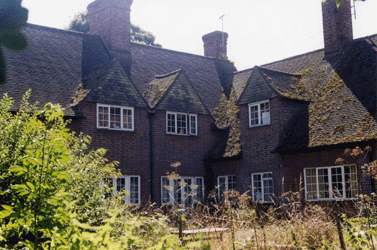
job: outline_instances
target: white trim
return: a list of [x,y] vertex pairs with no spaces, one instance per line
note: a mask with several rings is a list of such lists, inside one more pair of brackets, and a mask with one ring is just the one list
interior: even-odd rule
[[[124,106],[116,105],[112,105],[97,103],[96,114],[97,119],[96,122],[96,127],[99,129],[105,129],[123,131],[134,131],[134,107]],[[120,128],[111,128],[110,125],[111,121],[110,120],[110,109],[112,108],[120,108],[121,113],[120,114]],[[99,108],[101,107],[108,108],[108,116],[107,118],[108,126],[100,126],[99,123]],[[131,111],[132,122],[131,123],[131,128],[123,128],[124,123],[123,119],[124,117],[124,113],[123,115],[124,110]]]
[[[273,173],[271,172],[260,172],[258,173],[252,173],[251,176],[252,197],[253,201],[263,201],[267,203],[269,203],[273,202],[272,199],[272,197],[270,197],[270,200],[265,200],[264,198],[265,194],[264,189],[264,180],[271,180],[272,182],[272,194],[274,194],[274,190],[273,175],[272,177]],[[255,200],[254,191],[255,191],[254,184],[254,178],[252,177],[259,175],[260,175],[261,181],[261,200]],[[264,179],[263,176],[265,174],[271,174],[271,177],[267,178]]]
[[[221,176],[218,176],[217,178],[218,194],[218,199],[221,200],[221,195],[222,197],[223,192],[227,192],[233,190],[235,190],[235,187],[232,189],[229,188],[229,177],[234,177],[234,182],[235,186],[237,184],[236,181],[236,175],[225,175]],[[220,189],[220,184],[219,182],[220,178],[225,178],[225,181],[224,186],[225,184],[224,190],[222,193]]]
[[[178,112],[166,111],[166,133],[169,134],[175,135],[190,136],[197,136],[198,132],[198,128],[197,123],[198,125],[197,118],[197,114],[193,114]],[[178,115],[181,115],[186,116],[186,133],[178,133]],[[174,117],[174,123],[173,127],[175,131],[176,132],[170,132],[169,129],[169,121],[168,117],[169,115],[173,115]],[[194,117],[195,117],[195,133],[192,133],[191,130],[191,118]]]
[[[174,182],[175,180],[169,180],[167,176],[161,176],[161,204],[164,205],[171,205],[175,202],[175,198]],[[188,179],[191,180],[191,185],[198,185],[197,182],[198,179],[201,179],[202,183],[201,197],[204,198],[204,189],[205,191],[204,182],[204,178],[200,176],[193,176],[195,177],[189,176],[180,176],[180,178],[176,180],[178,181],[179,182],[183,182]],[[181,200],[185,200],[186,194],[183,186],[180,186],[180,191],[179,189]],[[197,201],[198,193],[198,188],[196,192],[195,193],[195,189],[191,190],[190,194],[192,194],[196,193],[196,196],[193,197],[193,202]],[[172,188],[168,188],[172,190],[167,190],[163,184],[163,179],[166,179],[169,183],[168,187],[174,187]],[[165,192],[167,191],[169,196],[169,201],[164,203],[164,199],[168,198],[167,197],[163,197],[163,193]],[[183,207],[184,206],[186,204],[182,203]]]
[[[353,164],[346,165],[340,165],[323,167],[309,168],[304,168],[304,173],[305,195],[305,199],[309,201],[313,201],[334,200],[356,200],[358,196],[358,191],[357,166]],[[345,167],[352,167],[356,170],[354,172],[350,172],[350,174],[354,174],[356,179],[356,189],[348,189],[348,191],[352,190],[356,190],[356,196],[349,198],[346,197],[347,187],[345,177]],[[333,183],[331,170],[337,168],[341,168],[342,190],[342,197],[334,197],[334,192],[332,183]],[[319,171],[324,169],[328,170],[327,171],[327,175],[328,183],[327,181],[328,189],[328,198],[320,198],[320,185],[318,175],[319,177]],[[308,187],[309,183],[307,183],[307,170],[315,170],[315,182],[316,188],[315,193],[317,198],[313,198],[309,199],[308,195]],[[322,185],[326,184],[325,181]]]
[[[249,122],[249,127],[257,127],[261,126],[270,125],[271,123],[270,118],[271,110],[270,103],[269,99],[268,99],[260,101],[251,103],[248,104]],[[262,125],[262,120],[263,116],[261,113],[261,107],[260,109],[261,104],[265,104],[263,103],[269,103],[268,122],[264,122]],[[251,125],[251,113],[250,108],[256,106],[257,106],[258,120],[258,124]],[[264,112],[263,114],[265,114]]]

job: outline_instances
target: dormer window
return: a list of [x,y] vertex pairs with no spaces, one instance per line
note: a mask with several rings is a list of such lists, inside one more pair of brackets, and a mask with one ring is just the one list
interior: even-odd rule
[[254,127],[258,126],[269,125],[270,123],[270,109],[269,100],[259,101],[261,102],[250,103],[249,106],[249,127]]
[[184,135],[197,135],[197,115],[195,114],[180,113],[174,112],[167,112],[167,134]]
[[111,105],[97,104],[97,128],[102,128],[114,130],[118,130],[133,131],[134,129],[134,108],[132,107],[117,106]]

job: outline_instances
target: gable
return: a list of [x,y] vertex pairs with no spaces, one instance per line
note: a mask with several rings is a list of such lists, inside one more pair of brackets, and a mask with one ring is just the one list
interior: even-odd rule
[[238,102],[239,105],[242,105],[267,99],[273,98],[277,96],[278,96],[278,94],[270,85],[264,76],[263,76],[261,71],[256,67],[255,67],[251,76],[247,83],[241,96]]
[[147,107],[147,106],[143,98],[133,84],[124,71],[122,67],[116,59],[102,66],[98,69],[93,71],[84,81],[84,88],[88,90],[89,92],[84,100],[92,102],[107,104],[119,105],[137,107]]
[[[155,95],[159,95],[158,98],[150,99],[155,108],[158,109],[173,111],[200,114],[209,114],[200,98],[196,93],[187,76],[183,71],[178,71],[166,76],[158,77],[161,79],[157,79],[151,82],[150,88],[143,94],[146,96],[154,96],[150,92],[155,91]],[[162,87],[158,87],[159,84]],[[156,100],[160,100],[157,103]]]

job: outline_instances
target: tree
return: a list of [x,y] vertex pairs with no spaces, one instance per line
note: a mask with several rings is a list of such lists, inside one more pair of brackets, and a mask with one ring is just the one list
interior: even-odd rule
[[21,7],[22,0],[1,0],[0,3],[0,61],[0,84],[5,82],[6,78],[6,69],[5,60],[2,49],[2,46],[9,48],[9,49],[17,51],[25,49],[27,46],[27,41],[25,36],[21,30],[27,24],[28,14],[28,9]]
[[[144,44],[157,47],[163,47],[159,44],[155,43],[155,37],[151,32],[144,30],[138,26],[133,24],[131,24],[131,41],[138,43]],[[76,31],[84,33],[89,33],[89,17],[88,12],[83,12],[75,15],[66,29],[69,30]]]

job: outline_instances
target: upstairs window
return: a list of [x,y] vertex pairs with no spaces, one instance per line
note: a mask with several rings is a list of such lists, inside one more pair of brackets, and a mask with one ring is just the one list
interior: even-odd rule
[[270,107],[269,100],[258,102],[249,104],[249,127],[253,127],[265,125],[269,125],[270,123]]
[[305,191],[306,196],[306,200],[323,200],[346,199],[357,199],[357,170],[356,165],[347,165],[345,166],[322,167],[316,168],[308,168],[304,169]]
[[103,128],[115,130],[119,130],[134,131],[134,109],[131,107],[126,107],[109,105],[97,104],[97,128]]
[[161,190],[162,204],[165,205],[177,203],[186,206],[192,204],[193,201],[204,201],[204,182],[203,177],[181,177],[178,179],[174,180],[164,176],[161,179]]
[[255,173],[251,175],[252,181],[252,196],[254,201],[259,201],[272,202],[273,194],[273,183],[272,174],[271,172],[268,172],[264,173]]
[[182,135],[197,135],[197,116],[196,114],[176,113],[171,112],[167,112],[167,133],[169,134]]

